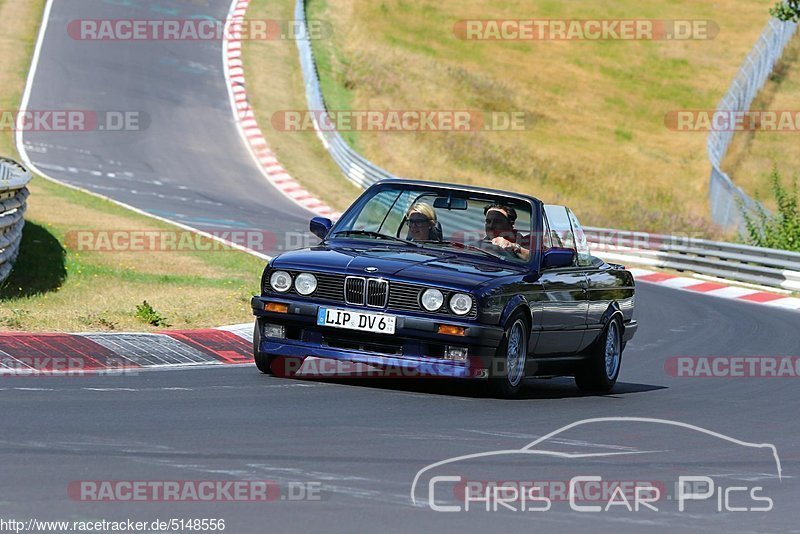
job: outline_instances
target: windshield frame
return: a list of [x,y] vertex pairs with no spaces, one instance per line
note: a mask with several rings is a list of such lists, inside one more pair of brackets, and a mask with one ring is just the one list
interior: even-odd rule
[[541,257],[541,248],[542,202],[535,198],[524,195],[501,191],[497,191],[454,184],[440,184],[433,182],[410,182],[390,180],[384,180],[375,184],[362,193],[334,224],[324,242],[325,244],[344,242],[351,246],[355,243],[406,248],[407,244],[386,240],[357,238],[335,235],[339,231],[344,231],[362,211],[367,203],[376,195],[386,190],[395,190],[399,192],[416,189],[419,193],[432,192],[444,197],[453,192],[458,196],[478,196],[499,202],[510,201],[526,204],[530,211],[530,228],[516,228],[521,232],[534,236],[528,261],[517,261],[500,257],[493,258],[479,253],[454,247],[429,246],[421,242],[421,249],[431,251],[447,251],[462,257],[500,263],[530,270],[538,270]]

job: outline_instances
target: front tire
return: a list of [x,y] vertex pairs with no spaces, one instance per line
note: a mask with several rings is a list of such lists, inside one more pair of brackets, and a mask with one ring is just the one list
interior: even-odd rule
[[488,385],[490,393],[494,396],[502,398],[514,398],[518,396],[521,389],[525,373],[525,366],[527,358],[528,338],[528,328],[522,313],[516,313],[511,319],[498,348],[496,356],[493,362]]
[[590,358],[575,375],[576,384],[581,391],[595,393],[606,393],[612,390],[617,380],[621,368],[623,347],[621,331],[619,320],[615,318],[610,321],[604,333],[593,348]]
[[253,346],[253,352],[255,364],[259,371],[265,374],[272,374],[271,367],[271,358],[266,354],[260,352],[259,349],[261,338],[261,329],[258,318],[254,323]]
[[259,320],[256,320],[253,337],[253,355],[256,366],[261,373],[281,378],[293,378],[302,365],[304,360],[302,358],[278,356],[261,352],[259,351],[260,343],[262,336],[262,329]]

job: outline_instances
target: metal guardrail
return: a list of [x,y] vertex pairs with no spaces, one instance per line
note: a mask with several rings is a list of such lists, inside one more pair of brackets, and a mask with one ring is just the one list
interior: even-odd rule
[[[785,47],[796,31],[798,24],[771,19],[737,73],[727,92],[717,107],[717,111],[739,112],[749,110],[753,100],[761,89],[781,56]],[[727,152],[735,131],[713,131],[709,135],[707,142],[709,159],[712,167],[709,188],[709,199],[714,222],[725,227],[736,227],[744,231],[744,224],[741,214],[740,205],[750,212],[755,211],[756,203],[742,189],[735,185],[729,176],[721,170],[721,164]]]
[[592,247],[592,253],[607,260],[691,272],[735,281],[800,292],[800,253],[756,247],[740,244],[710,241],[689,236],[671,236],[602,228],[586,228],[587,239]]
[[[368,160],[353,150],[336,130],[326,129],[321,129],[316,121],[319,113],[311,113],[315,118],[315,129],[324,146],[346,177],[360,187],[365,188],[382,179],[397,178],[389,172],[373,164]],[[296,39],[305,86],[306,94],[309,110],[313,112],[325,112],[327,109],[321,87],[310,39]],[[306,22],[305,0],[297,0],[295,10],[295,19],[300,26],[300,35],[310,35]]]
[[[789,252],[728,243],[600,228],[586,228],[587,238],[595,254],[609,260],[691,272],[743,282],[796,291],[800,291],[800,254]],[[336,130],[320,129],[315,123],[317,133],[325,147],[347,178],[361,187],[366,187],[382,179],[398,177],[375,165],[353,150]],[[296,39],[309,109],[315,118],[327,110],[310,39]],[[752,52],[746,61],[758,66],[757,73],[766,79],[780,53],[774,53],[780,43],[780,52],[794,30],[783,29],[778,32],[779,26],[770,23],[776,33],[762,36],[764,49],[770,51],[768,63],[762,63]],[[732,187],[743,195],[743,201],[753,203],[719,169],[719,163],[731,139],[724,139],[725,132],[718,132],[724,136],[713,143],[709,140],[709,150],[715,170],[722,176],[712,175],[712,198],[724,198],[720,188]],[[295,19],[301,26],[301,35],[309,35],[306,23],[305,0],[296,0]],[[745,92],[755,94],[763,83],[756,84],[748,75],[743,82],[737,75],[734,87],[742,85]],[[730,200],[734,208],[725,208],[720,202],[715,209],[715,221],[721,213],[725,222],[730,216],[726,210],[739,214],[734,201]],[[745,100],[731,102],[739,93],[730,91],[720,106],[745,106]]]
[[26,209],[26,203],[29,193],[27,186],[32,177],[31,173],[15,161],[0,157],[0,282],[4,282],[9,275],[18,255],[24,221],[23,217]]

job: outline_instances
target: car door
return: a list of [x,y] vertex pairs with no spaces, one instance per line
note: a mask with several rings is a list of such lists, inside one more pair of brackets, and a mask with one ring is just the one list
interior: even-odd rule
[[624,273],[611,267],[603,261],[592,256],[588,244],[584,231],[577,217],[568,207],[567,211],[576,241],[577,262],[580,267],[584,268],[588,284],[587,301],[588,305],[587,320],[587,329],[582,341],[580,351],[588,348],[602,333],[605,326],[603,319],[612,303],[616,302],[623,311],[633,307],[631,292],[625,286]]
[[[584,268],[576,262],[570,267],[545,269],[541,272],[539,280],[542,287],[541,318],[539,325],[541,329],[538,342],[535,351],[538,356],[555,356],[575,354],[581,347],[586,326],[588,308],[587,293],[588,285]],[[566,207],[558,206],[545,206],[544,215],[545,247],[550,246],[575,249],[575,240]]]
[[587,285],[587,291],[586,295],[587,303],[586,330],[579,347],[580,351],[585,350],[595,341],[602,331],[602,319],[611,302],[617,281],[615,277],[610,274],[608,269],[603,270],[599,267],[606,265],[601,261],[593,257],[592,258],[584,230],[573,211],[566,207],[566,212],[575,238],[576,262],[586,277]]

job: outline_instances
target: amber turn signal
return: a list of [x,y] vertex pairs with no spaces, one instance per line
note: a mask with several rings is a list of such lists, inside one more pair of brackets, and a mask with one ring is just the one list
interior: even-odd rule
[[277,303],[270,302],[265,304],[264,311],[279,313],[288,313],[289,304]]
[[440,334],[460,336],[466,336],[466,328],[452,325],[438,325],[438,329],[437,333]]

